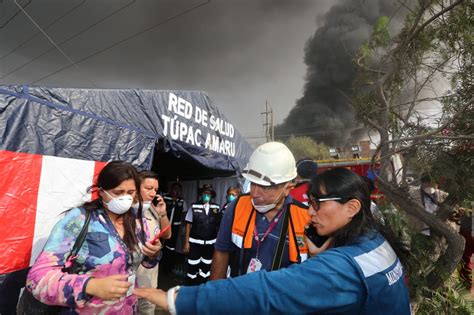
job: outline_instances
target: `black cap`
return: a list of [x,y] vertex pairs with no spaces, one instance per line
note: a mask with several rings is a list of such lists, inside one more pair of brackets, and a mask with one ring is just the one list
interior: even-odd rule
[[296,165],[297,167],[297,173],[299,177],[306,179],[311,179],[312,177],[313,176],[317,174],[317,169],[318,167],[316,162],[310,159],[303,159],[298,161]]
[[211,192],[212,199],[216,197],[216,192],[214,190],[212,185],[210,184],[205,184],[200,188],[198,190],[198,194],[200,195],[207,191]]

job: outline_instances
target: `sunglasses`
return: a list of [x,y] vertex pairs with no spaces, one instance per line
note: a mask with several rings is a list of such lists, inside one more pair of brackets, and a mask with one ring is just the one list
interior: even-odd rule
[[322,202],[329,201],[337,201],[340,203],[344,203],[353,198],[332,197],[315,198],[311,196],[309,198],[309,203],[313,209],[313,210],[317,211],[320,209],[320,205]]

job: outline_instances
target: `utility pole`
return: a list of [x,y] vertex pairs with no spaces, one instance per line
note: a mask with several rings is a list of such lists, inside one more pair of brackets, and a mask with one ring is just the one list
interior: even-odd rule
[[265,116],[265,122],[263,125],[265,132],[266,141],[268,142],[270,141],[274,141],[274,128],[273,109],[268,105],[268,101],[266,99],[265,112],[260,113]]
[[272,141],[276,140],[274,138],[274,127],[273,110],[271,107],[270,120],[270,129],[271,141]]

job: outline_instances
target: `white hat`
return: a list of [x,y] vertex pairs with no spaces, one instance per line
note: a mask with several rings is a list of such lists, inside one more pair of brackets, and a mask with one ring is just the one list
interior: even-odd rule
[[283,144],[278,142],[277,142],[268,142],[255,149],[251,156],[247,165],[242,172],[242,176],[250,181],[250,182],[264,186],[270,186],[291,181],[297,176],[296,165],[294,157],[290,150]]

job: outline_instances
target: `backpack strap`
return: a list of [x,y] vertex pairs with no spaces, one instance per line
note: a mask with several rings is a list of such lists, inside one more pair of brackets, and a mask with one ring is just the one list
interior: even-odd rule
[[[290,234],[288,233],[288,229],[290,226],[293,236],[293,240],[296,247],[298,263],[301,263],[301,256],[297,241],[296,236],[293,220],[291,214],[291,203],[287,205],[286,211],[279,238],[273,260],[272,265],[272,270],[277,270],[281,268],[282,258],[283,260],[283,254],[285,247],[286,240],[286,236],[290,237]],[[289,239],[289,247],[291,246],[291,242]]]
[[[290,228],[291,226],[293,237],[294,243],[297,251],[297,255],[298,263],[301,263],[301,256],[297,240],[296,235],[295,229],[294,227],[293,220],[290,212],[289,218]],[[291,209],[291,206],[289,206],[289,213]]]
[[83,226],[73,246],[71,251],[67,257],[66,260],[65,266],[62,270],[69,273],[75,273],[75,272],[79,265],[76,261],[76,257],[83,244],[87,234],[88,230],[88,226],[91,219],[91,212],[87,210],[85,210],[85,221]]
[[288,224],[290,215],[290,211],[289,206],[288,204],[285,210],[286,212],[283,221],[276,249],[274,254],[274,258],[273,258],[271,270],[277,270],[281,268],[282,258],[283,260],[283,254],[286,243],[286,236],[288,232]]

